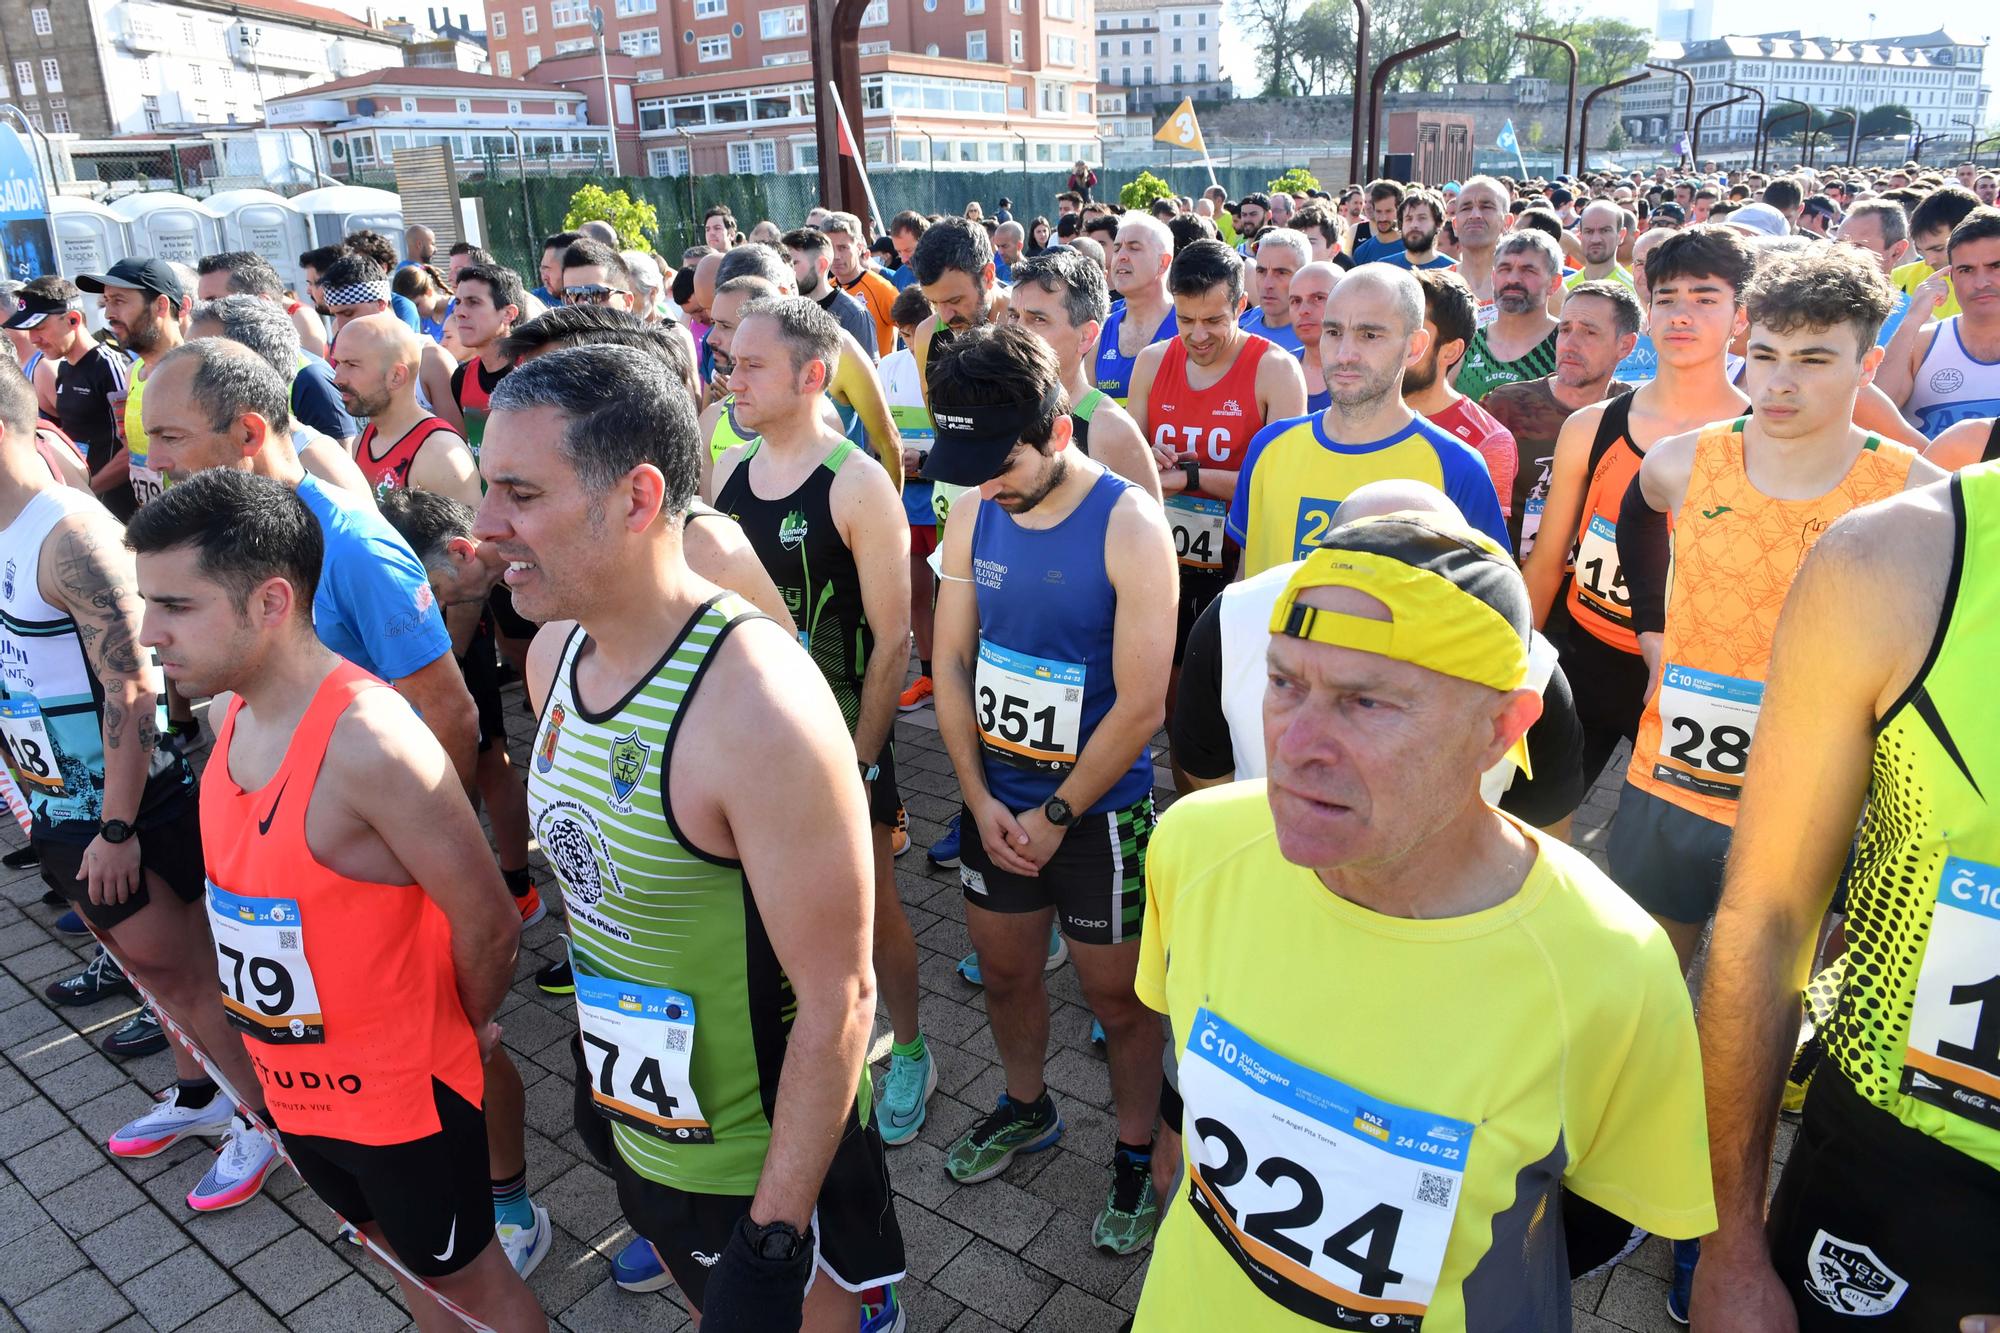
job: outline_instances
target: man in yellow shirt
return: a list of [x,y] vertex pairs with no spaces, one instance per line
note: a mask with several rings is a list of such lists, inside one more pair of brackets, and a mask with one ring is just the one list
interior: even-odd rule
[[1165,814],[1150,849],[1137,995],[1171,1019],[1178,1055],[1181,1143],[1187,1179],[1161,1230],[1134,1327],[1138,1330],[1511,1329],[1566,1327],[1570,1293],[1561,1227],[1547,1225],[1566,1188],[1659,1235],[1697,1237],[1715,1227],[1692,1010],[1667,937],[1582,855],[1495,811],[1479,797],[1480,772],[1518,749],[1540,706],[1526,679],[1530,610],[1525,584],[1497,542],[1434,515],[1401,514],[1342,525],[1301,566],[1275,607],[1263,717],[1268,778],[1199,791]]
[[[1910,214],[1908,231],[1920,259],[1895,267],[1888,276],[1905,298],[1913,297],[1917,288],[1935,272],[1944,272],[1949,285],[1948,243],[1952,229],[1979,205],[1978,197],[1964,188],[1949,186],[1935,191],[1924,199]],[[1943,320],[1962,312],[1954,291],[1927,319]],[[1921,317],[1915,324],[1921,325],[1927,321]]]

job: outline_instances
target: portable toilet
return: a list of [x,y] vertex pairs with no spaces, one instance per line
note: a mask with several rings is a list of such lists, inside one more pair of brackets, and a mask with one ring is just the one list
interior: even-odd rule
[[400,196],[394,192],[362,186],[343,185],[324,187],[302,193],[291,200],[291,204],[308,222],[317,245],[336,245],[350,232],[363,229],[374,230],[388,239],[400,259],[404,251],[403,205]]
[[122,196],[110,208],[130,225],[133,253],[194,266],[202,256],[222,250],[220,222],[199,201],[173,192],[145,192]]
[[[107,272],[111,265],[132,253],[130,228],[116,211],[94,200],[62,195],[51,195],[50,203],[58,266],[61,275],[73,281],[80,274]],[[104,326],[100,302],[87,296],[81,303],[87,326],[94,331]]]
[[210,196],[204,203],[219,221],[224,249],[250,251],[269,261],[287,287],[297,292],[304,292],[304,278],[297,262],[300,254],[314,247],[306,218],[290,201],[272,191],[254,188],[223,191]]

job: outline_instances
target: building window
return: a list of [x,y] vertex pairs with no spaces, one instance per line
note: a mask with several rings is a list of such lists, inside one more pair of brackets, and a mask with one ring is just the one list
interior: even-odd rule
[[517,99],[510,99],[507,104],[508,115],[519,116],[522,112],[522,103]]
[[500,12],[495,12],[491,17],[490,21],[491,37],[498,39],[504,39],[507,35],[507,30],[505,14]]
[[764,41],[805,35],[807,31],[806,9],[802,6],[792,6],[784,8],[763,10],[760,15],[760,33]]
[[522,25],[523,34],[533,35],[538,31],[538,14],[535,8],[523,8],[521,11]]
[[656,13],[657,0],[616,0],[616,14],[621,17],[628,17]]
[[733,142],[728,145],[730,169],[733,174],[752,174],[752,145],[747,142]]
[[1049,17],[1057,19],[1072,20],[1076,17],[1076,0],[1046,0],[1046,12]]
[[700,38],[697,43],[698,60],[704,62],[714,62],[727,60],[731,57],[732,39],[726,35]]
[[[36,91],[32,61],[17,61],[14,66],[16,82],[22,95],[34,95]],[[195,67],[198,73],[199,66]]]
[[[52,35],[52,24],[50,10],[45,7],[36,7],[31,12],[31,21],[33,30],[36,35]],[[58,127],[64,130],[68,128],[66,123]]]
[[970,15],[983,14],[985,10],[985,0],[964,0],[966,14]]
[[595,48],[595,42],[593,38],[587,36],[560,40],[555,43],[554,52],[557,56],[590,51]]
[[1025,90],[1020,84],[1011,84],[1008,89],[1008,107],[1010,111],[1020,111],[1025,110]]
[[1180,53],[1182,49],[1182,39],[1178,36],[1171,38],[1171,49],[1173,53]]
[[1023,0],[1009,0],[1009,12],[1017,15],[1023,13]]
[[861,27],[885,26],[888,21],[888,9],[887,0],[872,0],[864,11],[861,21]]
[[974,31],[966,34],[966,59],[970,61],[983,62],[987,59],[987,34],[983,31]]
[[500,77],[511,77],[512,70],[510,52],[502,51],[496,55],[496,69]]
[[651,150],[649,154],[649,169],[653,175],[678,177],[688,174],[687,151],[685,147],[668,148]]
[[1121,41],[1121,55],[1129,57],[1131,54],[1131,43],[1129,39]]
[[728,14],[727,0],[695,0],[693,13],[696,19],[724,17]]
[[1010,42],[1010,57],[1013,62],[1018,63],[1024,61],[1024,36],[1022,30],[1014,29],[1009,32]]
[[400,99],[401,110],[406,113],[413,113],[417,111],[416,98],[405,96]]
[[458,98],[455,103],[456,111],[460,114],[470,114],[471,110],[471,104],[469,99],[463,98]]
[[1197,51],[1206,51],[1208,48],[1206,35],[1201,35],[1197,37]]
[[1076,62],[1076,44],[1074,38],[1052,34],[1048,38],[1048,62],[1056,65],[1073,66]]
[[542,59],[542,51],[539,45],[528,47],[526,52],[527,68],[532,69],[538,66]]
[[809,143],[794,143],[792,147],[793,169],[797,171],[812,171],[818,169],[817,144]]
[[634,56],[657,54],[661,52],[661,37],[659,27],[628,30],[620,34],[619,43],[621,50]]
[[550,0],[552,27],[574,26],[589,23],[589,0]]
[[52,115],[52,127],[54,132],[61,133],[67,133],[71,131],[71,123],[67,111],[54,111]]

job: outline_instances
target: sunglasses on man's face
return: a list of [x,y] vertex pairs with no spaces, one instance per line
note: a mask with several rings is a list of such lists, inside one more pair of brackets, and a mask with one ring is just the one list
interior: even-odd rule
[[627,289],[595,284],[566,287],[562,294],[562,303],[566,305],[603,305],[609,303],[614,295],[631,295]]

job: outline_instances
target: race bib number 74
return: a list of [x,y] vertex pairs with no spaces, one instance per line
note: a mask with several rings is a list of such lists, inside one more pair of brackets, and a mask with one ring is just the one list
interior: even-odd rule
[[1192,1206],[1215,1239],[1267,1298],[1332,1329],[1420,1329],[1442,1268],[1474,1132],[1468,1123],[1381,1101],[1264,1048],[1252,1037],[1205,1008],[1195,1018],[1179,1063]]
[[693,999],[678,991],[578,973],[575,978],[582,1047],[593,1103],[600,1114],[674,1143],[713,1143],[713,1134],[692,1089],[690,1070],[696,1026]]

